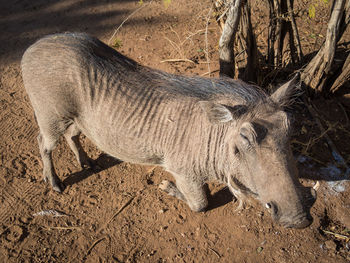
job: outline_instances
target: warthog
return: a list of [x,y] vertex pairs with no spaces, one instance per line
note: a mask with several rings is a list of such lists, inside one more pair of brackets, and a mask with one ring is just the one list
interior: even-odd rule
[[249,196],[259,200],[271,213],[273,218],[286,227],[304,228],[310,224],[309,213],[304,204],[305,198],[298,180],[296,165],[289,146],[290,118],[284,109],[295,89],[296,79],[291,80],[269,96],[260,89],[241,81],[222,78],[215,79],[179,76],[142,66],[112,49],[97,39],[81,33],[65,33],[44,37],[27,49],[21,63],[24,85],[32,104],[40,131],[38,141],[43,164],[43,178],[51,183],[54,190],[61,192],[64,188],[54,169],[51,154],[60,136],[64,135],[82,168],[91,165],[92,161],[83,150],[79,141],[79,133],[83,133],[103,151],[121,160],[134,163],[158,165],[163,167],[172,174],[177,182],[163,181],[160,186],[165,192],[186,202],[193,211],[203,211],[208,203],[204,185],[209,181],[216,181],[226,184],[237,198]]

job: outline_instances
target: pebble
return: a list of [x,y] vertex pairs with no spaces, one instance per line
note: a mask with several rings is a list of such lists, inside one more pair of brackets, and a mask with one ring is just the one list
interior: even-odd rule
[[327,240],[326,242],[325,240],[325,245],[327,249],[332,250],[336,250],[337,245],[336,244],[333,240]]
[[160,229],[161,232],[167,229],[169,227],[167,226],[162,226]]
[[27,224],[29,222],[29,218],[27,217],[21,217],[20,220],[20,222],[24,223],[22,224]]

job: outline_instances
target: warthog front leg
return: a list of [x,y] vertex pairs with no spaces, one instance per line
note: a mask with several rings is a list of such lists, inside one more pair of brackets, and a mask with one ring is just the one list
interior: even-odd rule
[[187,203],[191,209],[193,211],[197,212],[204,211],[208,204],[207,197],[205,192],[204,185],[199,184],[195,182],[184,180],[176,180],[176,186],[174,183],[167,180],[164,180],[159,186],[159,188],[166,192],[170,195],[175,197]]

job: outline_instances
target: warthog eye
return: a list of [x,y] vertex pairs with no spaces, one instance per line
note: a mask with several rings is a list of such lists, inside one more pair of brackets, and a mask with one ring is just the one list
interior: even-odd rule
[[235,146],[234,151],[235,155],[239,154],[239,148],[238,150],[237,146]]
[[268,209],[272,216],[275,220],[279,217],[278,212],[278,208],[276,204],[272,201],[270,202],[265,204],[265,207]]

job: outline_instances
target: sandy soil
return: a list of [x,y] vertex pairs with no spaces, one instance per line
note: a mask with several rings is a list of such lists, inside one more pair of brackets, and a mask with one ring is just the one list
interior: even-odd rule
[[[21,57],[25,49],[37,39],[49,33],[69,31],[84,31],[96,36],[108,43],[115,30],[130,13],[140,7],[137,1],[121,0],[117,1],[107,0],[24,0],[20,1],[1,1],[0,10],[0,235],[0,262],[340,262],[350,262],[349,242],[350,216],[350,203],[348,182],[341,182],[343,171],[334,165],[335,161],[316,123],[301,103],[294,107],[297,121],[293,141],[294,152],[299,161],[300,175],[304,184],[312,185],[316,179],[321,182],[317,200],[311,210],[314,221],[310,227],[303,230],[285,229],[273,223],[268,213],[256,203],[248,204],[243,211],[236,211],[237,206],[228,190],[221,185],[209,184],[209,210],[203,213],[194,213],[183,203],[158,191],[158,184],[165,178],[171,179],[171,175],[159,168],[141,166],[117,161],[105,155],[84,138],[84,146],[90,156],[97,160],[101,171],[81,171],[63,139],[54,152],[56,171],[67,187],[63,194],[54,193],[41,179],[42,166],[36,140],[38,128],[34,120],[32,109],[24,90],[19,67]],[[143,7],[122,26],[110,43],[121,52],[145,65],[170,72],[190,75],[208,73],[208,67],[205,56],[205,29],[210,6],[210,0],[200,1],[173,0],[167,9],[161,1],[145,2]],[[335,98],[327,100],[321,99],[314,102],[323,123],[339,151],[349,164],[350,157],[349,105]],[[306,54],[319,49],[326,29],[326,14],[313,20],[307,19],[307,12],[300,12],[299,25]],[[217,48],[220,30],[212,18],[208,27],[208,51],[210,59],[210,70],[215,72],[218,68]],[[264,28],[264,4],[256,4],[251,9],[261,14],[254,17],[254,26]],[[163,60],[184,58],[195,61],[170,63]],[[305,1],[296,1],[299,10],[308,10]],[[258,42],[261,51],[267,46],[261,37]],[[340,182],[335,187],[333,181]]]

